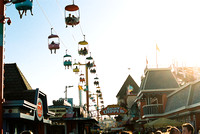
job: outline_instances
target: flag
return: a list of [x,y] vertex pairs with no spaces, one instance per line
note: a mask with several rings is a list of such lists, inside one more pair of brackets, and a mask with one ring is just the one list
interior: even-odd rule
[[157,44],[156,45],[156,50],[160,52],[160,50]]
[[78,85],[79,90],[83,90],[83,87],[80,85]]
[[126,93],[130,95],[133,90],[133,88],[130,84],[128,87],[128,92]]
[[148,65],[148,60],[146,55],[146,65]]

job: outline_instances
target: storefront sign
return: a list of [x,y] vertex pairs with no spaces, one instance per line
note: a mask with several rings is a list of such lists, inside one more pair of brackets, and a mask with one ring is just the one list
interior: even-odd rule
[[100,113],[102,114],[100,115],[116,115],[123,114],[127,113],[127,109],[124,108],[117,105],[108,105],[106,108],[102,109]]
[[43,103],[41,99],[39,98],[38,97],[37,107],[36,114],[39,121],[41,121],[43,117]]

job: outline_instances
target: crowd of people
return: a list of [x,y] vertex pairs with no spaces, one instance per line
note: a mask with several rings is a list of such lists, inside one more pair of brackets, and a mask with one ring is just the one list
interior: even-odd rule
[[187,123],[185,123],[181,126],[183,127],[168,126],[165,128],[161,128],[156,130],[150,131],[149,130],[145,132],[147,133],[145,134],[193,134],[195,133],[195,129],[194,128],[192,125],[193,124]]

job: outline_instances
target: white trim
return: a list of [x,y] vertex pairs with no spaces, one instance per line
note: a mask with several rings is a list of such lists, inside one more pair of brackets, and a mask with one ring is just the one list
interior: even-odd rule
[[146,115],[143,115],[142,118],[147,118],[156,116],[159,117],[164,115],[161,114],[150,114]]
[[196,80],[188,83],[193,84],[195,84],[199,82],[200,82],[200,80]]
[[171,72],[171,67],[167,67],[169,68],[149,68],[145,69],[145,73],[148,71],[152,71],[165,70],[170,70]]
[[196,107],[200,106],[200,102],[198,103],[197,103],[187,106],[187,109]]
[[187,101],[186,106],[189,106],[190,97],[191,95],[192,85],[190,83],[189,87],[189,91]]
[[142,92],[140,93],[146,93],[151,92],[149,93],[154,92],[159,92],[172,91],[179,89],[180,88],[165,88],[167,89],[163,88],[165,89],[148,89],[142,90],[138,93]]
[[179,116],[189,115],[191,112],[192,111],[186,111],[186,112],[175,114],[174,114],[170,116],[169,117],[169,118],[173,118]]
[[178,89],[168,95],[167,94],[167,98],[173,95],[183,89],[190,85],[189,83],[181,87],[177,88]]
[[[145,118],[155,116],[164,116],[174,113],[178,112],[182,110],[186,110],[196,107],[200,106],[200,102],[189,106],[183,106],[179,108],[172,111],[166,112],[167,113],[157,114],[152,114],[144,115],[141,117]],[[184,115],[190,113],[191,113],[191,111],[185,111],[187,112],[179,113],[179,117],[180,115]],[[194,110],[196,111],[200,110],[198,109],[199,110]],[[192,112],[194,112],[193,110]]]
[[148,73],[146,74],[145,75],[145,79],[144,80],[146,81],[144,81],[142,90],[144,90],[145,87],[143,86],[146,86],[146,82],[149,74],[149,71],[145,73]]
[[182,107],[176,109],[172,111],[167,112],[163,115],[165,115],[177,112],[182,110],[187,109],[186,106],[182,106]]
[[152,114],[144,115],[141,117],[148,118],[146,117],[159,116],[163,116],[173,113],[178,112],[178,111],[186,109],[186,107],[184,105],[183,107],[176,109],[176,110],[165,113],[159,114]]
[[[190,82],[184,85],[177,90],[168,95],[167,94],[167,98],[173,95],[183,89],[186,88],[186,87],[191,85],[191,86],[199,82],[200,82],[200,80],[195,80],[197,81]],[[190,86],[190,88],[191,88],[191,87]]]

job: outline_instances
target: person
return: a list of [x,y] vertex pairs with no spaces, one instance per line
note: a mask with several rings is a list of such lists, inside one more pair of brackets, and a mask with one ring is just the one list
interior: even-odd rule
[[[20,17],[21,20],[23,15],[25,12],[25,17],[27,13],[27,10],[25,8],[23,11],[22,9],[22,14],[20,10],[18,10]],[[33,8],[29,9],[31,13],[32,17],[33,16],[32,9]]]
[[158,130],[154,133],[157,134],[161,134],[163,133],[159,130]]
[[76,26],[77,23],[76,22],[77,20],[75,16],[73,15],[72,14],[72,18],[71,23],[73,28],[75,24]]
[[52,40],[51,44],[55,44],[54,40],[53,42]]
[[194,126],[193,128],[192,124],[188,123],[184,123],[182,126],[182,134],[194,134]]
[[33,134],[33,132],[29,130],[24,130],[26,131],[23,131],[19,134]]
[[181,134],[180,130],[179,129],[175,127],[171,127],[169,131],[169,134]]
[[72,18],[74,25],[78,24],[79,20],[79,18],[78,18],[73,15],[72,14]]
[[80,55],[84,54],[83,53],[83,48],[81,48],[79,52]]
[[71,15],[70,13],[68,17],[66,17],[66,24],[67,22],[66,28],[67,26],[67,25],[71,23],[72,19]]

